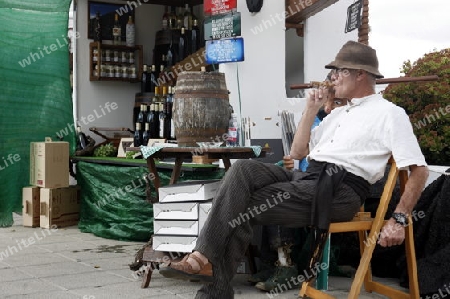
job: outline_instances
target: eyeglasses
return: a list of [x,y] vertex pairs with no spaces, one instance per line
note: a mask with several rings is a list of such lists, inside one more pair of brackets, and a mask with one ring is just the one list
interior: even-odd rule
[[336,71],[336,75],[341,75],[345,77],[350,75],[353,72],[358,70],[354,69],[342,68],[337,68]]

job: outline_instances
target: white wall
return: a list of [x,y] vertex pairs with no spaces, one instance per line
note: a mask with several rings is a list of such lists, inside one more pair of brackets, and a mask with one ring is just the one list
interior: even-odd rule
[[304,41],[305,49],[304,57],[305,73],[305,82],[316,81],[320,81],[324,80],[329,71],[323,67],[334,59],[337,53],[344,43],[349,40],[358,41],[358,29],[345,34],[345,28],[347,13],[347,8],[355,1],[351,0],[339,0],[339,1],[317,14],[307,19],[305,26],[305,37]]
[[[251,14],[246,7],[246,1],[238,1],[238,10],[241,14],[242,37],[244,38],[245,62],[222,64],[219,69],[226,74],[227,87],[230,91],[230,102],[237,113],[239,109],[239,96],[242,104],[242,117],[249,117],[256,125],[251,128],[252,139],[273,138],[280,138],[280,128],[275,124],[279,121],[277,115],[280,102],[286,98],[285,81],[285,27],[284,20],[278,21],[275,15],[284,13],[284,1],[265,1],[261,11],[255,14]],[[255,25],[262,29],[260,33],[255,33]],[[240,89],[239,93],[237,81],[238,73]]]
[[[87,1],[78,1],[77,14],[77,31],[81,37],[77,39],[77,59],[76,63],[77,71],[77,109],[78,121],[81,125],[83,131],[86,132],[100,142],[102,138],[89,132],[89,127],[103,127],[116,128],[121,127],[134,128],[132,117],[135,98],[135,94],[140,91],[140,84],[136,83],[109,81],[89,81],[89,44],[92,40],[87,39],[87,25],[88,21],[87,17],[88,13]],[[143,62],[151,65],[156,31],[161,28],[161,20],[164,10],[164,6],[146,4],[133,8],[135,12],[136,34],[136,44],[143,45],[144,53]],[[107,102],[115,102],[118,108],[110,112],[104,107]],[[91,121],[88,120],[89,115],[93,115],[95,120]],[[84,122],[81,120],[84,116]],[[122,4],[127,2],[119,2]]]
[[[357,30],[347,34],[344,33],[347,8],[354,0],[341,0],[306,21],[304,38],[298,37],[293,29],[286,32],[284,21],[278,21],[277,14],[284,12],[284,1],[265,1],[261,12],[254,14],[249,14],[244,1],[238,2],[238,9],[241,13],[242,19],[242,34],[245,46],[245,62],[221,65],[220,70],[226,73],[227,84],[230,91],[230,101],[236,111],[239,106],[239,97],[242,105],[242,117],[249,117],[256,125],[251,128],[252,139],[273,138],[281,138],[281,133],[279,111],[285,109],[293,111],[300,114],[304,107],[302,92],[289,90],[289,85],[316,80],[323,80],[328,72],[323,66],[333,60],[338,51],[347,40],[357,40]],[[256,25],[264,29],[258,34],[253,33]],[[240,81],[240,94],[238,89],[237,78],[238,73]]]

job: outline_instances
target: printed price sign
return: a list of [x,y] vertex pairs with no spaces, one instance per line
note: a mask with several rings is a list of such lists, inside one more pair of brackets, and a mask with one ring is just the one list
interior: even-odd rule
[[348,7],[347,12],[347,18],[345,30],[345,33],[352,31],[355,29],[359,28],[361,24],[361,12],[363,1],[359,0],[354,3]]
[[206,42],[206,62],[209,64],[213,64],[235,62],[244,61],[244,45],[243,38],[235,38],[231,39],[213,40]]
[[232,10],[237,8],[237,0],[204,0],[204,11],[205,15],[213,15],[225,13],[229,12]]
[[228,13],[230,14],[219,15],[206,18],[204,22],[204,40],[227,38],[239,36],[241,35],[241,13]]

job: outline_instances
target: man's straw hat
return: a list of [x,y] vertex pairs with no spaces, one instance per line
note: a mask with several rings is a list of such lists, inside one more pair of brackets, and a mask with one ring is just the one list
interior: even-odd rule
[[366,71],[376,76],[376,78],[383,78],[384,76],[379,72],[378,67],[378,61],[376,51],[372,48],[364,44],[358,42],[352,41],[348,41],[340,50],[336,56],[335,60],[325,66],[325,68],[330,69],[340,69],[344,68],[353,69],[361,69]]

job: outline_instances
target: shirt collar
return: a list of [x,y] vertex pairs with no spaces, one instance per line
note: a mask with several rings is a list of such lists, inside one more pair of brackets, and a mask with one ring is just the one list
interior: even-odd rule
[[364,102],[366,102],[368,101],[376,98],[377,94],[373,94],[368,96],[360,98],[353,98],[352,100],[348,101],[347,102],[347,106],[352,107],[360,105]]

